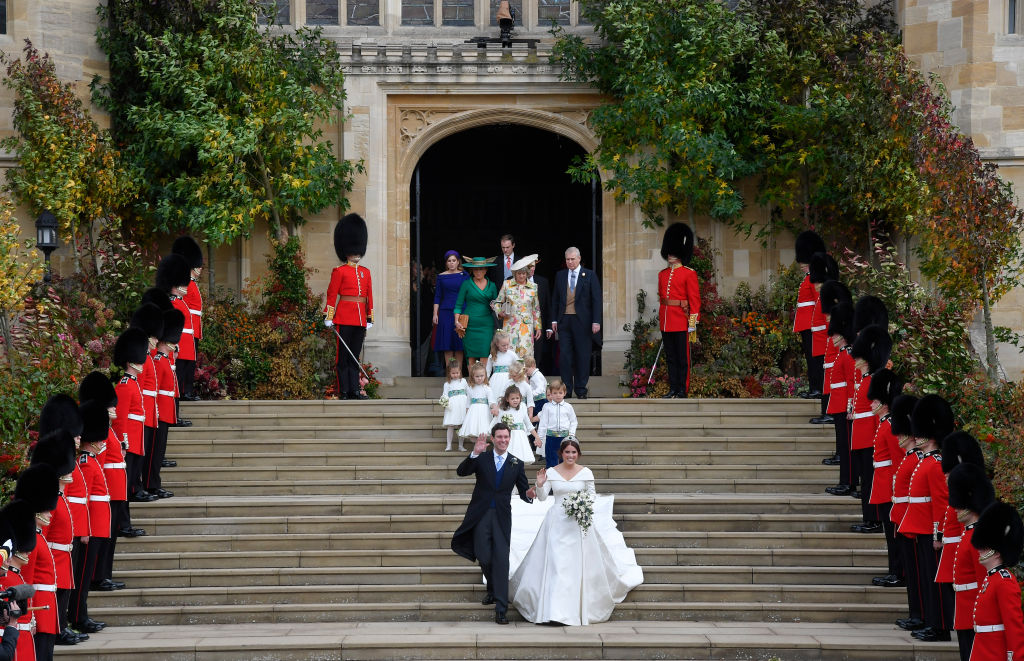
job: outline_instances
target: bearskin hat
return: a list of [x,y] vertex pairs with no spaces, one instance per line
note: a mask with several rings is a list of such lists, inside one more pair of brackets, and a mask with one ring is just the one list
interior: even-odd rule
[[943,438],[941,451],[942,457],[942,471],[949,475],[955,467],[961,464],[972,464],[984,468],[986,464],[982,450],[977,440],[969,433],[962,431],[956,431]]
[[59,498],[59,490],[58,475],[52,466],[45,464],[33,464],[24,470],[19,477],[15,486],[14,499],[26,500],[33,513],[49,512],[55,509]]
[[694,233],[690,227],[684,223],[673,223],[666,230],[662,239],[661,256],[667,260],[670,255],[678,258],[683,265],[687,265],[691,262],[694,249],[695,238]]
[[851,348],[851,356],[855,359],[859,358],[865,360],[868,364],[868,372],[872,373],[885,366],[891,353],[892,345],[892,340],[884,327],[871,325],[866,327],[859,332]]
[[95,401],[101,403],[107,408],[115,407],[117,403],[117,397],[115,388],[107,376],[102,373],[97,371],[93,371],[83,378],[79,388],[79,401],[83,402],[90,401]]
[[192,269],[202,267],[204,262],[202,249],[192,236],[179,236],[172,244],[172,253],[180,255],[186,259]]
[[898,436],[912,436],[911,415],[919,400],[916,396],[904,394],[896,397],[893,402],[890,408],[890,417],[889,419],[892,432]]
[[138,308],[134,312],[130,320],[129,326],[141,329],[145,332],[148,337],[152,337],[159,338],[162,330],[163,322],[163,314],[161,309],[154,303],[144,303]]
[[76,454],[74,438],[65,430],[56,430],[40,438],[33,450],[30,461],[30,465],[43,464],[51,466],[60,475],[67,475],[74,470]]
[[816,253],[822,253],[826,252],[826,247],[822,238],[815,232],[808,230],[800,233],[796,238],[795,246],[796,262],[803,264],[809,264],[812,256]]
[[143,294],[141,301],[142,304],[152,303],[158,307],[161,311],[165,311],[169,309],[173,309],[173,305],[168,295],[168,293],[155,287],[147,289]]
[[190,274],[191,269],[187,260],[179,254],[171,254],[164,257],[160,262],[157,269],[155,281],[156,287],[168,294],[176,287],[187,287],[191,279]]
[[176,344],[180,341],[183,331],[185,319],[183,313],[176,309],[171,309],[163,312],[163,332],[159,338],[160,342],[171,344]]
[[904,383],[903,379],[887,368],[883,368],[873,373],[869,386],[867,394],[868,399],[872,401],[877,401],[890,408],[894,399],[898,396],[902,394]]
[[979,549],[991,549],[999,552],[1005,565],[1009,566],[1016,566],[1020,560],[1021,550],[1024,545],[1024,525],[1018,512],[1013,506],[996,500],[982,512],[975,526],[971,540],[972,545]]
[[952,409],[946,400],[938,395],[930,394],[924,396],[916,405],[911,416],[911,423],[914,436],[940,442],[954,431],[955,423]]
[[49,398],[40,412],[39,431],[40,438],[57,429],[63,429],[69,432],[72,437],[81,435],[83,422],[78,410],[78,405],[73,398],[66,394],[58,394]]
[[830,315],[834,307],[841,302],[849,302],[852,306],[852,295],[847,286],[836,280],[828,280],[821,286],[820,293],[821,309],[823,314]]
[[9,532],[13,534],[13,550],[17,553],[29,553],[35,549],[37,542],[35,514],[31,505],[23,500],[12,500],[0,509],[0,516],[9,526]]
[[880,326],[884,329],[888,330],[888,312],[884,303],[878,298],[872,295],[868,295],[860,298],[856,303],[854,310],[854,325],[855,329],[858,333],[867,326],[872,325]]
[[983,468],[973,464],[960,464],[948,475],[948,504],[955,509],[966,509],[979,514],[985,510],[995,499],[994,489]]
[[124,368],[128,363],[141,364],[145,362],[149,349],[149,339],[145,332],[137,328],[129,328],[120,335],[115,343],[113,355],[113,363],[118,366]]
[[827,332],[830,337],[836,335],[841,335],[848,344],[853,342],[855,337],[852,324],[853,310],[852,304],[848,302],[842,301],[833,307],[830,316]]
[[98,442],[106,439],[109,434],[110,421],[107,409],[104,405],[98,402],[90,401],[86,401],[80,406],[80,410],[84,423],[81,439],[82,443]]
[[839,280],[839,270],[838,263],[829,255],[823,252],[819,252],[812,255],[809,265],[809,278],[811,283],[823,283],[829,280]]
[[363,218],[357,214],[351,213],[340,219],[335,228],[334,239],[336,253],[340,261],[345,262],[350,254],[363,256],[366,252],[368,237],[368,232],[366,224]]

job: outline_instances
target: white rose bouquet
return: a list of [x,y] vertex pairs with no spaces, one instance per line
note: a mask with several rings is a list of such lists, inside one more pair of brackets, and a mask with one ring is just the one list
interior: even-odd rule
[[438,401],[439,405],[444,408],[448,408],[450,401],[448,395],[442,395]]
[[594,496],[591,492],[584,489],[566,497],[562,503],[563,509],[567,516],[573,519],[578,523],[582,530],[584,535],[586,535],[593,523],[594,507]]
[[515,419],[513,415],[509,413],[501,415],[501,422],[511,427],[514,423]]

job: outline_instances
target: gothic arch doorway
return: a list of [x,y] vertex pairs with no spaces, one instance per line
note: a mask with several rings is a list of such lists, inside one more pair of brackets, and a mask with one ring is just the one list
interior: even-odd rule
[[[417,163],[410,184],[410,248],[413,271],[410,312],[410,330],[413,376],[436,375],[441,362],[431,349],[432,328],[433,280],[437,272],[444,270],[443,254],[452,248],[467,256],[493,257],[500,254],[499,239],[505,233],[515,236],[517,258],[536,252],[541,259],[536,272],[551,281],[556,271],[564,267],[563,252],[569,246],[579,247],[586,265],[601,274],[601,192],[598,180],[582,184],[574,182],[566,172],[571,163],[587,151],[575,141],[557,133],[521,124],[500,123],[470,128],[442,139],[428,147]],[[595,353],[594,373],[599,373],[599,353]],[[423,274],[423,286],[418,286],[420,266]]]

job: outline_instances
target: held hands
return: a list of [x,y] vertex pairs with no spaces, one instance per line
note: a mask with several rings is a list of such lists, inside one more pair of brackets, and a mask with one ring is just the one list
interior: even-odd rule
[[488,446],[488,439],[487,434],[481,433],[478,438],[474,445],[473,454],[479,455],[486,451]]
[[533,486],[526,491],[526,496],[532,500],[536,498],[536,490]]

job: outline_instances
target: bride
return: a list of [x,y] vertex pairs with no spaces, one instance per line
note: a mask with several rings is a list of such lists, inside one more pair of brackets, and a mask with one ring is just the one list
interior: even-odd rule
[[[532,505],[519,502],[518,510],[536,510],[547,503],[548,507],[534,538],[529,530],[537,530],[531,525],[532,511],[514,512],[511,555],[512,573],[509,583],[510,601],[524,618],[534,623],[555,622],[570,625],[584,625],[608,620],[616,603],[620,603],[631,589],[643,583],[643,575],[632,550],[628,548],[611,515],[613,496],[599,496],[595,498],[593,524],[585,535],[579,524],[563,511],[562,500],[581,489],[595,494],[594,476],[591,470],[577,463],[582,453],[578,441],[571,437],[562,442],[559,449],[560,463],[550,469],[538,471],[535,495],[543,502]],[[547,501],[549,493],[554,496],[554,504]]]

